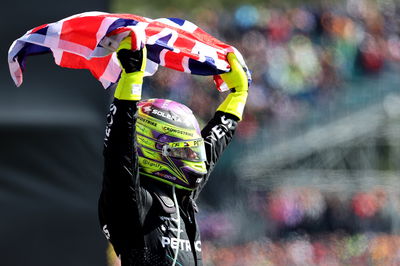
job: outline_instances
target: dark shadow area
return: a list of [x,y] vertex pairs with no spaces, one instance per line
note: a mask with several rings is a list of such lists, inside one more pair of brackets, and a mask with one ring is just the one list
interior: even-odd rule
[[74,14],[89,11],[108,11],[108,1],[89,1],[60,2],[54,1],[10,1],[2,3],[3,13],[1,19],[0,76],[0,207],[2,214],[0,221],[0,234],[3,240],[0,246],[2,253],[1,265],[7,266],[18,265],[47,266],[60,265],[106,265],[105,257],[106,241],[102,234],[97,221],[97,200],[101,185],[102,161],[102,149],[104,118],[108,103],[109,95],[88,71],[64,69],[57,66],[50,54],[28,58],[23,84],[19,89],[14,85],[8,70],[7,53],[12,42],[21,36],[28,30],[45,23],[53,22]]

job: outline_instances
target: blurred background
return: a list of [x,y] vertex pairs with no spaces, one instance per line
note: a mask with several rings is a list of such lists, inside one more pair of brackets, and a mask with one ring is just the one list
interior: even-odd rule
[[[200,199],[199,223],[201,227],[205,265],[400,265],[400,259],[400,53],[400,3],[393,0],[301,1],[215,1],[210,8],[208,2],[175,0],[143,2],[119,0],[54,3],[42,0],[38,2],[2,4],[8,11],[2,17],[0,116],[0,207],[1,265],[106,265],[106,243],[97,223],[97,199],[101,184],[102,160],[101,153],[105,114],[113,91],[104,91],[101,86],[87,71],[64,69],[55,66],[49,54],[29,59],[23,87],[15,88],[9,75],[6,60],[7,50],[11,42],[35,26],[61,19],[72,14],[93,10],[136,14],[152,18],[177,17],[189,20],[214,36],[240,49],[254,75],[244,118],[237,131],[236,137],[224,154]],[[191,107],[203,125],[211,118],[216,108],[226,95],[216,90],[211,77],[194,76],[161,68],[145,85],[144,98],[152,97],[167,98],[184,103]]]

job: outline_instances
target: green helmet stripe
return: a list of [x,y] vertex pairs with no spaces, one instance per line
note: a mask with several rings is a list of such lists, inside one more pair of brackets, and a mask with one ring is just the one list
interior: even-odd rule
[[136,124],[136,130],[140,133],[147,136],[151,135],[151,130],[155,130],[161,133],[167,134],[170,136],[186,139],[189,137],[193,139],[202,137],[195,130],[187,129],[183,129],[167,123],[160,121],[148,116],[144,118],[139,116]]
[[169,169],[168,165],[165,164],[158,161],[153,160],[139,156],[139,162],[142,167],[145,168],[151,169],[152,172],[164,170],[169,170]]
[[185,165],[189,166],[196,170],[200,173],[206,174],[207,172],[205,162],[194,162],[185,160]]
[[180,179],[182,181],[188,184],[189,184],[189,183],[181,169],[180,169],[174,164],[170,158],[171,157],[166,156],[167,159],[170,164],[171,168],[171,170],[172,170],[177,174],[176,177]]
[[182,181],[188,184],[190,184],[189,183],[185,177],[183,172],[178,168],[175,165],[171,160],[171,159],[167,157],[169,164],[165,164],[158,161],[146,158],[139,156],[139,164],[145,169],[150,169],[149,173],[150,172],[155,172],[165,170],[170,171],[176,177]]
[[137,140],[140,145],[154,150],[156,146],[156,141],[139,133],[137,133],[136,136]]
[[161,154],[160,155],[159,151],[154,150],[146,148],[147,147],[141,147],[141,151],[142,151],[144,156],[147,158],[151,158],[151,159],[159,162],[162,161]]

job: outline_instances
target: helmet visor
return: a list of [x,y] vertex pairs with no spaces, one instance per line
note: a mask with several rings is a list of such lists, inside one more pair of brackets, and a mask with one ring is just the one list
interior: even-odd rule
[[204,144],[204,140],[201,138],[197,139],[177,142],[171,142],[164,145],[162,149],[162,155],[179,159],[191,161],[195,162],[199,162],[206,161],[206,154]]

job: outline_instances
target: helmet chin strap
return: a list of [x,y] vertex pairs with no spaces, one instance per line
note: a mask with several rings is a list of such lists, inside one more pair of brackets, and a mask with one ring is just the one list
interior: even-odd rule
[[180,233],[181,230],[180,225],[180,212],[178,203],[176,195],[175,186],[172,186],[173,197],[174,203],[176,207],[177,219],[177,243],[178,243],[176,251],[174,255],[174,258],[172,266],[175,266],[176,264],[179,251]]

